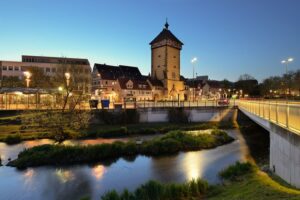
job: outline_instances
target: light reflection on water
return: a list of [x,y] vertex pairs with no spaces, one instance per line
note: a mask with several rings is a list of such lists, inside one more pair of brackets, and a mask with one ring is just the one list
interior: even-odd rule
[[[132,190],[150,179],[157,180],[163,182],[182,182],[195,178],[203,178],[212,183],[218,182],[218,172],[227,166],[238,160],[242,160],[246,155],[244,144],[239,140],[233,141],[233,143],[209,150],[189,152],[183,152],[175,155],[160,157],[154,157],[138,156],[135,158],[122,158],[115,161],[93,165],[78,165],[63,167],[44,167],[30,168],[26,170],[20,171],[10,167],[0,167],[0,199],[22,199],[26,200],[53,199],[79,199],[85,195],[89,195],[94,199],[100,199],[100,196],[108,190],[115,189],[119,192],[125,188]],[[28,147],[28,144],[7,146],[0,142],[0,148],[2,157],[12,157],[25,147],[24,146]],[[37,145],[37,141],[28,143],[32,146]],[[230,134],[237,135],[237,131],[230,131]],[[43,140],[42,143],[48,143]]]

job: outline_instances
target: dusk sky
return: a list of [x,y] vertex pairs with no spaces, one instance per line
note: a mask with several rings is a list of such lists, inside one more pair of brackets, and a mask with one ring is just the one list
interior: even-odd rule
[[195,56],[199,58],[195,68],[198,75],[209,75],[210,79],[221,80],[225,78],[234,81],[243,73],[247,73],[261,80],[271,75],[280,75],[286,70],[280,61],[290,56],[296,60],[289,66],[290,70],[300,69],[300,0],[294,0],[154,0],[150,1],[142,0],[111,0],[107,1],[101,0],[0,0],[0,60],[21,60],[21,55],[59,56],[88,58],[92,67],[95,62],[116,65],[121,64],[125,65],[138,66],[143,74],[149,74],[151,65],[151,52],[149,43],[162,30],[167,16],[170,25],[169,29],[184,43],[181,56],[181,74],[187,77],[192,77],[192,67],[190,60]]

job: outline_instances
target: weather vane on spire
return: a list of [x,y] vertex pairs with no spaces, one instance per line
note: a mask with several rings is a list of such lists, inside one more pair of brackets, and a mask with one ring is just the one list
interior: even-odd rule
[[168,22],[168,18],[166,18],[165,28],[168,30],[169,25]]

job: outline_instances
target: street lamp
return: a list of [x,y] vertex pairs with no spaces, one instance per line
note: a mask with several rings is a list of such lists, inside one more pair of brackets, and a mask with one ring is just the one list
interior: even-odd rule
[[195,79],[194,75],[195,71],[195,64],[197,61],[197,57],[195,57],[191,59],[191,62],[193,66],[193,101],[195,101]]
[[[24,74],[26,83],[26,87],[29,88],[30,80],[30,79],[32,75],[29,71],[25,71]],[[28,91],[27,98],[27,104],[29,110],[29,93]]]
[[[290,57],[291,58],[285,59],[287,60],[282,60],[281,63],[285,65],[286,69],[286,75],[288,75],[288,64],[292,62],[293,62],[294,59]],[[287,90],[288,90],[289,93],[288,82],[288,80],[286,80],[286,90]],[[285,91],[286,98],[287,100],[287,92],[288,91]]]
[[26,87],[29,88],[30,80],[30,79],[32,75],[29,71],[25,71],[24,74],[26,82]]
[[282,60],[281,63],[285,65],[286,69],[286,75],[288,72],[288,64],[292,62],[294,59],[293,58],[289,58],[285,60]]
[[67,87],[69,87],[70,79],[71,76],[69,72],[66,72],[65,75],[66,79]]

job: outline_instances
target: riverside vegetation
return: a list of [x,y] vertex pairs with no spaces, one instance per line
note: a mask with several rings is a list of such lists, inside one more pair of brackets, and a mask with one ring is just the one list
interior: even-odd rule
[[[60,142],[65,139],[76,139],[99,138],[127,137],[133,135],[146,135],[160,133],[166,133],[173,130],[195,130],[214,129],[218,128],[221,129],[236,128],[232,121],[231,121],[196,123],[186,123],[187,117],[181,110],[178,111],[170,110],[169,114],[170,116],[169,122],[165,123],[137,123],[136,111],[132,110],[128,110],[118,114],[114,114],[107,111],[100,111],[93,115],[92,119],[85,127],[78,126],[76,127],[70,126],[62,120],[69,117],[56,117],[57,114],[50,119],[51,123],[47,122],[50,117],[43,117],[37,113],[32,112],[28,113],[24,112],[12,112],[0,113],[0,142],[4,142],[8,144],[15,144],[25,140],[42,139],[52,139]],[[86,122],[88,117],[83,114],[85,120],[82,120]],[[68,113],[64,113],[63,115],[68,115]],[[92,121],[97,119],[96,123]],[[61,129],[56,130],[58,126]],[[81,121],[80,117],[77,121]],[[33,117],[36,120],[32,120]],[[173,119],[178,119],[177,121]]]
[[[179,183],[163,184],[152,180],[140,186],[134,191],[128,191],[126,188],[123,192],[119,193],[114,190],[108,192],[101,197],[102,200],[183,200],[198,199],[221,200],[252,200],[256,199],[263,200],[270,200],[268,199],[276,200],[283,199],[300,200],[300,191],[298,190],[288,188],[281,185],[273,180],[265,173],[259,170],[255,165],[248,162],[244,163],[237,162],[237,163],[220,172],[219,175],[222,181],[222,184],[216,185],[210,185],[204,180],[200,179],[192,180],[186,183],[178,184]],[[89,200],[89,196],[81,199]]]
[[172,131],[162,136],[146,141],[141,144],[136,144],[136,141],[122,142],[115,142],[111,144],[105,144],[82,146],[49,145],[43,145],[24,150],[24,151],[19,154],[17,159],[8,163],[8,165],[23,168],[34,166],[47,165],[58,165],[82,163],[88,163],[95,162],[122,157],[123,156],[135,156],[139,154],[150,156],[155,156],[178,153],[180,151],[189,151],[213,148],[233,141],[233,138],[227,135],[227,133],[223,131],[215,129],[208,133],[207,132],[201,133],[192,133],[181,131]]

